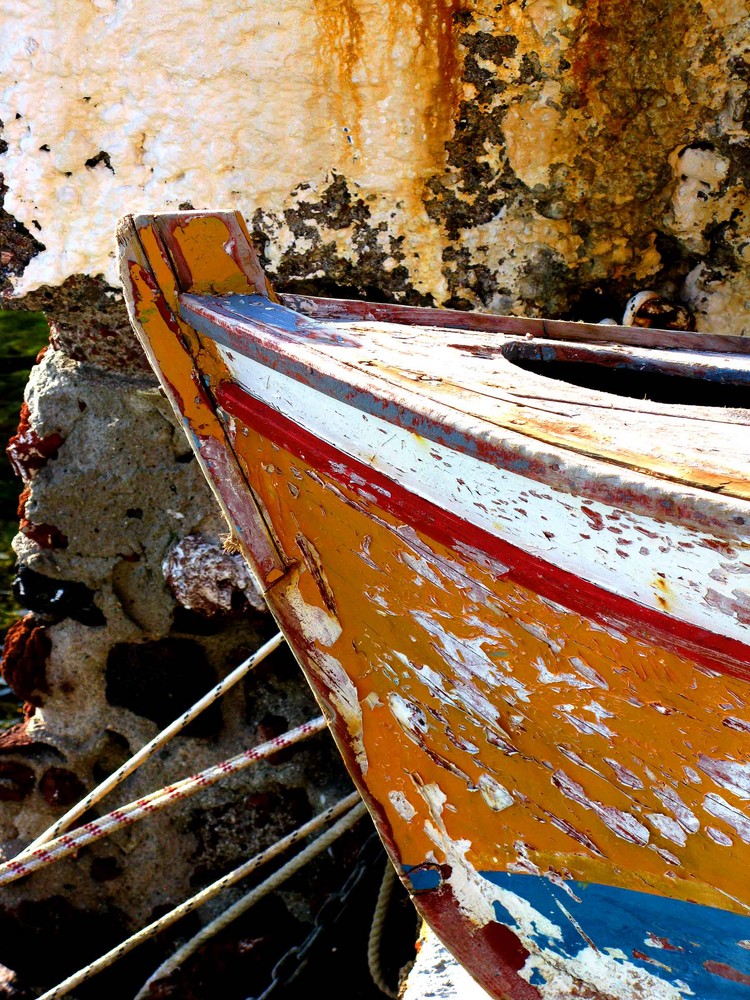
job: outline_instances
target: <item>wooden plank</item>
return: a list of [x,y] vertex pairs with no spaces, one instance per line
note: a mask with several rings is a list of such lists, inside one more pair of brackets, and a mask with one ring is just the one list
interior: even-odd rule
[[339,300],[283,293],[280,300],[293,309],[318,320],[348,320],[355,316],[360,319],[456,329],[507,333],[522,336],[529,334],[551,340],[558,339],[613,344],[619,343],[645,347],[684,349],[722,353],[750,354],[750,338],[727,335],[705,334],[568,321],[500,315],[485,313],[409,306],[391,303],[364,302],[355,300]]
[[[182,313],[205,332],[240,350],[248,337],[282,355],[277,364],[311,370],[321,390],[326,376],[326,392],[344,394],[354,388],[385,396],[396,393],[405,411],[412,413],[414,423],[427,411],[436,425],[457,426],[474,417],[488,424],[481,432],[490,442],[498,432],[522,435],[586,457],[653,474],[667,480],[744,499],[750,498],[750,470],[744,445],[750,412],[668,405],[623,398],[549,380],[518,368],[499,354],[485,357],[464,349],[463,341],[447,342],[434,329],[377,323],[341,324],[313,321],[241,296],[218,298],[181,296]],[[486,333],[493,346],[510,343],[507,336],[495,331]],[[712,357],[690,353],[693,364]],[[746,366],[745,355],[737,363]]]

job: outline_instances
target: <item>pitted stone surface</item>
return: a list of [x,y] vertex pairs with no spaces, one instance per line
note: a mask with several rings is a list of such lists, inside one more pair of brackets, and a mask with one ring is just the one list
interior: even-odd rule
[[172,546],[165,557],[162,566],[165,578],[175,598],[182,607],[208,618],[238,610],[248,605],[257,611],[263,611],[265,602],[242,555],[236,552],[228,552],[223,542],[194,533],[182,538]]
[[[3,650],[3,677],[27,703],[26,721],[0,735],[0,858],[10,858],[241,662],[276,630],[265,607],[222,547],[226,526],[171,409],[150,377],[69,358],[62,350],[50,348],[34,368],[27,390],[18,467],[22,475],[22,528],[15,541],[19,564],[17,592],[29,611],[10,631]],[[283,824],[299,823],[352,789],[333,744],[325,733],[272,763],[262,764],[86,849],[78,860],[69,859],[5,888],[0,913],[0,962],[46,988],[193,893],[196,889],[265,847]],[[318,714],[316,703],[288,651],[279,650],[96,808],[98,814],[243,751],[259,741],[261,719],[278,708],[278,671],[284,672],[283,719],[289,729]],[[175,598],[161,568],[170,553],[188,547],[196,539],[215,556],[216,581],[205,564],[204,591],[226,597],[225,605],[207,617],[182,606]],[[113,983],[101,978],[96,985],[111,997],[129,1000],[166,953],[161,951],[144,965],[126,964]],[[68,537],[67,547],[51,546],[24,526],[46,524]],[[277,904],[277,908],[295,907],[294,925],[311,919],[308,900]],[[52,946],[62,914],[66,922],[66,950]],[[85,939],[92,922],[106,915],[105,934]],[[225,903],[209,904],[200,919],[210,920]],[[41,948],[46,956],[43,967],[33,960]],[[277,802],[286,802],[286,812],[277,815]]]

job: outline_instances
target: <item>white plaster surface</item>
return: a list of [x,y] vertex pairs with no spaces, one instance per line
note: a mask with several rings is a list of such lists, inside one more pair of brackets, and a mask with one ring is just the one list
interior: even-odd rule
[[[7,151],[0,156],[0,171],[9,185],[4,208],[46,247],[14,280],[17,296],[81,273],[118,285],[113,234],[117,218],[131,212],[167,212],[187,203],[202,209],[238,209],[250,220],[260,211],[272,271],[310,255],[295,277],[327,278],[325,247],[343,263],[335,280],[346,280],[347,267],[384,287],[397,269],[392,288],[501,312],[555,315],[577,301],[579,284],[622,282],[621,299],[652,286],[664,267],[657,234],[674,235],[686,251],[705,256],[674,292],[694,310],[699,331],[746,333],[750,298],[746,169],[730,165],[732,146],[745,142],[745,83],[731,68],[747,50],[748,4],[742,0],[702,0],[687,13],[673,0],[667,4],[657,38],[647,9],[635,4],[625,31],[616,14],[600,6],[544,0],[523,4],[413,0],[284,0],[161,0],[0,0],[0,114]],[[355,223],[324,197],[334,178],[341,178],[366,219],[367,248]],[[726,225],[725,237],[739,261],[732,272],[714,264],[705,229]],[[619,107],[630,88],[645,97]],[[110,158],[89,166],[103,152]]]
[[[301,179],[311,180],[310,198],[334,169],[362,183],[364,194],[378,192],[373,216],[397,213],[408,218],[413,252],[429,256],[423,231],[430,228],[421,202],[410,196],[410,186],[420,179],[430,155],[435,50],[421,43],[425,17],[419,4],[404,4],[396,20],[388,4],[360,3],[350,26],[363,59],[351,66],[346,46],[346,11],[335,4],[288,0],[283,5],[257,0],[68,0],[1,0],[0,114],[8,149],[0,159],[0,171],[11,181],[5,208],[46,245],[15,286],[18,295],[77,273],[102,274],[114,286],[119,284],[113,251],[116,219],[129,212],[173,210],[188,199],[197,207],[238,208],[250,217],[258,207],[276,211]],[[110,155],[111,165],[84,166],[102,150]]]

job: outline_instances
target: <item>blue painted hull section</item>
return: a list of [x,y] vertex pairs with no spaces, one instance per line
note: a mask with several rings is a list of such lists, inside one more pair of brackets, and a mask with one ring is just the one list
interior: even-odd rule
[[[750,1000],[750,918],[724,910],[626,889],[573,881],[567,882],[564,888],[543,877],[523,874],[482,872],[483,876],[494,885],[524,900],[540,915],[559,928],[560,936],[550,937],[537,928],[533,939],[540,950],[557,956],[559,965],[564,967],[579,954],[593,945],[599,952],[638,967],[669,984],[684,996],[704,1000]],[[413,869],[408,873],[416,894],[436,888],[440,880],[432,870]],[[497,921],[518,934],[516,920],[497,899],[494,905]],[[534,969],[530,981],[544,995],[544,978]]]

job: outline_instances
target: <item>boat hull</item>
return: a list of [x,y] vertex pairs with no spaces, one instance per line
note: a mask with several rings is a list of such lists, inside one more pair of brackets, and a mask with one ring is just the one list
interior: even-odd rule
[[[659,997],[744,995],[750,982],[750,925],[736,876],[749,861],[750,824],[741,808],[742,774],[721,763],[739,759],[750,728],[746,682],[709,669],[673,651],[550,601],[510,577],[507,566],[487,551],[457,539],[450,546],[446,512],[433,512],[441,532],[416,527],[403,497],[401,517],[377,501],[387,491],[392,502],[397,485],[376,482],[346,456],[299,432],[287,441],[277,413],[240,397],[222,400],[231,417],[232,445],[293,571],[266,595],[329,719],[341,751],[424,917],[492,995],[512,997]],[[716,713],[719,705],[733,705],[732,714]]]
[[[361,391],[337,392],[311,367],[289,365],[282,330],[277,351],[252,351],[241,335],[231,345],[186,322],[178,292],[221,292],[206,280],[197,289],[185,260],[166,250],[149,222],[130,234],[123,262],[131,316],[269,603],[330,723],[332,734],[415,905],[451,951],[493,997],[513,1000],[730,998],[750,995],[750,841],[748,743],[750,736],[750,671],[737,568],[748,565],[746,539],[736,524],[744,509],[697,503],[696,495],[632,477],[632,490],[617,489],[607,470],[566,486],[553,462],[498,462],[478,437],[435,434],[384,409],[380,425]],[[708,603],[690,599],[703,577],[728,594]],[[242,268],[229,291],[257,291],[256,271],[242,286]],[[440,503],[444,480],[453,480],[456,495]],[[473,498],[471,512],[456,498],[462,489]],[[440,463],[442,480],[419,471]],[[574,524],[578,540],[558,541]],[[363,419],[383,435],[370,440]],[[504,517],[485,518],[494,503]],[[493,476],[502,484],[491,503]]]

